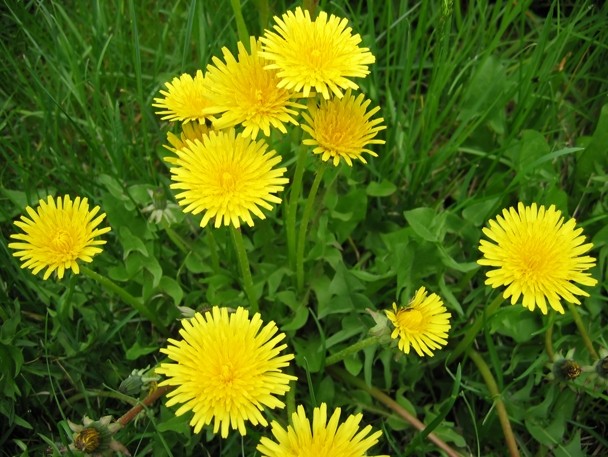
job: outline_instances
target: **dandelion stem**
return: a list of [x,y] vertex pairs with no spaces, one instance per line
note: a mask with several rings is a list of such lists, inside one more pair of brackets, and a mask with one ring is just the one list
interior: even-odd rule
[[593,346],[592,340],[590,338],[588,333],[575,305],[568,303],[568,306],[574,321],[579,331],[585,345],[590,354],[594,360],[599,360],[599,355],[595,350]]
[[211,259],[211,263],[214,273],[217,274],[219,273],[219,258],[217,244],[213,232],[210,228],[206,230],[206,238],[209,249]]
[[[392,410],[415,428],[421,432],[427,427],[420,420],[406,410],[394,400],[379,389],[373,386],[369,386],[362,380],[352,375],[343,369],[333,366],[326,369],[329,374],[357,387],[365,391],[382,403],[387,407]],[[425,436],[439,448],[443,450],[449,457],[462,457],[460,453],[453,449],[436,435],[431,431]]]
[[300,195],[302,188],[302,182],[306,159],[306,151],[303,147],[298,150],[295,172],[292,184],[290,187],[290,196],[286,211],[286,230],[288,250],[288,258],[290,267],[292,271],[296,271],[296,224],[297,208]]
[[495,406],[503,432],[508,449],[511,457],[519,457],[519,453],[516,441],[511,427],[506,408],[496,382],[488,366],[479,353],[472,349],[468,349],[467,354],[476,365],[485,382]]
[[140,300],[132,295],[123,288],[118,285],[105,276],[91,270],[85,266],[81,266],[80,269],[83,274],[96,281],[106,289],[116,294],[126,303],[155,325],[164,335],[168,335],[168,332],[165,326],[151,310],[147,308],[145,304]]
[[297,244],[296,261],[297,292],[301,294],[304,283],[304,255],[306,239],[307,227],[309,222],[319,186],[326,168],[324,163],[317,171],[311,188],[308,196],[299,229]]
[[342,350],[326,358],[325,366],[329,366],[337,363],[367,347],[377,344],[379,341],[379,337],[375,336],[371,336],[353,344]]
[[253,286],[253,282],[246,250],[244,244],[242,234],[240,230],[231,225],[230,227],[231,231],[231,235],[237,256],[243,280],[243,285],[250,304],[250,311],[253,313],[257,313],[259,309]]
[[163,386],[159,387],[152,392],[143,400],[139,403],[134,406],[116,421],[124,427],[132,420],[146,407],[151,405],[166,393],[172,390],[175,386]]
[[178,234],[173,230],[167,222],[163,221],[162,226],[168,236],[174,244],[180,251],[184,255],[188,254],[191,250],[191,248],[185,240]]
[[501,295],[497,295],[495,298],[476,319],[472,325],[468,328],[463,338],[454,350],[450,353],[448,362],[451,363],[457,360],[470,346],[483,325],[496,311],[504,299]]
[[552,342],[554,319],[553,313],[551,313],[549,322],[546,329],[545,334],[544,343],[545,341],[545,349],[547,353],[549,359],[552,363],[554,359],[554,352]]

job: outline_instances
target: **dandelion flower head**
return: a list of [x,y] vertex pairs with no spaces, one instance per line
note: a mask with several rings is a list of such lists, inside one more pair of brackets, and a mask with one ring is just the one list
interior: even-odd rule
[[534,203],[529,207],[520,202],[516,208],[505,209],[482,230],[488,240],[481,240],[479,248],[483,255],[478,264],[495,268],[486,272],[487,277],[485,284],[495,288],[502,286],[507,286],[503,294],[504,298],[511,297],[511,304],[516,304],[521,296],[523,306],[532,311],[537,305],[543,314],[547,314],[547,303],[559,313],[564,313],[561,298],[571,303],[581,304],[576,295],[588,296],[590,295],[573,283],[594,287],[598,282],[585,271],[595,266],[595,259],[585,254],[594,246],[590,243],[586,243],[582,228],[576,228],[576,222],[573,218],[565,222],[560,211],[553,204],[547,209]]
[[281,199],[274,194],[283,190],[288,179],[283,176],[286,171],[285,167],[274,168],[282,159],[272,151],[267,151],[268,145],[262,140],[255,141],[235,133],[234,128],[224,131],[211,131],[200,140],[186,141],[187,146],[176,151],[176,157],[170,161],[176,166],[171,167],[172,181],[171,188],[181,190],[176,197],[186,213],[190,212],[195,215],[203,212],[201,227],[205,227],[211,219],[215,219],[214,227],[231,224],[238,229],[241,221],[245,221],[250,227],[254,225],[252,214],[262,219],[266,218],[260,208],[271,210],[271,203],[280,203]]
[[320,154],[323,161],[332,160],[334,166],[338,165],[342,158],[350,167],[353,159],[357,159],[364,163],[367,163],[362,154],[367,153],[376,158],[377,154],[371,150],[365,147],[370,144],[384,144],[385,140],[375,139],[378,132],[386,128],[384,125],[379,125],[385,120],[381,118],[372,119],[370,118],[380,110],[378,106],[366,112],[371,100],[364,100],[363,93],[355,97],[349,89],[341,99],[333,98],[329,100],[321,100],[319,105],[314,102],[309,103],[308,112],[304,111],[302,114],[307,123],[301,126],[312,138],[303,140],[303,144],[314,146],[313,153]]
[[24,232],[12,234],[11,238],[19,241],[10,243],[8,247],[17,251],[12,254],[24,263],[20,267],[32,269],[32,274],[38,274],[41,270],[46,269],[42,279],[46,280],[55,270],[59,279],[62,279],[66,270],[70,269],[77,275],[80,271],[77,261],[92,262],[92,257],[103,251],[98,246],[105,244],[105,240],[94,239],[110,231],[110,227],[97,228],[105,217],[104,213],[97,215],[100,209],[98,205],[90,210],[87,198],[76,197],[73,202],[69,195],[55,199],[51,196],[47,197],[46,201],[41,199],[36,211],[29,206],[25,209],[30,217],[23,216],[14,224]]
[[448,332],[451,326],[450,322],[451,314],[446,310],[440,297],[434,293],[429,295],[424,287],[420,287],[416,292],[407,307],[399,307],[393,302],[393,311],[385,310],[387,316],[394,326],[391,337],[398,340],[398,348],[408,355],[412,346],[419,356],[433,356],[433,350],[439,349],[447,343]]
[[213,114],[223,113],[214,123],[215,128],[222,129],[240,124],[244,127],[242,135],[246,137],[250,136],[255,139],[261,129],[265,136],[269,136],[271,127],[276,128],[283,133],[287,133],[284,123],[298,124],[295,117],[299,113],[295,110],[306,107],[291,100],[299,97],[299,94],[277,87],[279,81],[276,70],[264,70],[267,61],[259,55],[260,44],[254,37],[250,37],[250,53],[240,41],[238,45],[238,61],[226,47],[223,51],[225,63],[217,57],[213,57],[213,64],[207,67],[206,78],[210,93],[210,107],[206,112]]
[[279,344],[285,337],[272,321],[264,325],[258,312],[250,319],[247,309],[240,307],[230,315],[227,309],[215,306],[204,314],[198,313],[191,319],[182,319],[181,340],[168,339],[169,347],[161,349],[174,363],[162,363],[155,373],[168,377],[158,385],[176,386],[168,395],[167,406],[181,404],[175,414],[179,416],[189,411],[193,413],[190,423],[196,433],[213,421],[213,433],[220,431],[222,437],[226,438],[230,429],[238,430],[242,436],[246,434],[245,423],[269,425],[261,412],[266,407],[272,409],[285,407],[284,403],[277,398],[289,391],[289,382],[297,378],[281,372],[293,358],[293,354],[278,355],[287,345]]
[[[372,428],[368,425],[359,431],[362,414],[350,415],[344,422],[340,423],[341,408],[336,408],[327,422],[327,405],[323,402],[320,407],[314,408],[313,414],[312,425],[307,417],[303,406],[299,405],[296,412],[292,416],[291,424],[285,429],[275,421],[271,422],[272,431],[275,441],[265,437],[261,438],[257,449],[263,457],[297,457],[304,456],[327,457],[366,457],[369,449],[377,443],[382,431],[372,432]],[[369,456],[373,457],[388,457],[386,456]]]
[[304,97],[308,97],[313,90],[321,93],[326,100],[330,97],[330,92],[339,97],[343,96],[342,90],[359,88],[349,77],[364,77],[369,74],[368,65],[375,62],[375,58],[368,48],[358,47],[362,40],[359,34],[353,35],[347,20],[321,12],[313,22],[308,11],[298,7],[295,12],[289,11],[282,15],[282,18],[275,16],[274,32],[267,30],[260,39],[263,45],[261,55],[271,62],[265,69],[278,70],[279,87],[298,92],[302,92]]
[[161,108],[155,112],[161,116],[161,120],[178,121],[186,123],[193,121],[204,123],[207,117],[205,110],[209,107],[208,90],[202,71],[198,70],[194,78],[190,75],[186,73],[174,78],[171,82],[164,83],[168,90],[160,90],[162,97],[154,98],[155,103],[151,105],[158,108]]

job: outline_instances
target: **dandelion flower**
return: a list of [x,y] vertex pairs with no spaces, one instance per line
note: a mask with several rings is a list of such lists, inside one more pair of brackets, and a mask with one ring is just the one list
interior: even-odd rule
[[[300,456],[335,457],[365,457],[369,448],[376,444],[382,432],[377,430],[370,435],[372,428],[368,425],[359,431],[359,425],[363,414],[350,415],[343,423],[339,423],[341,411],[340,407],[335,409],[329,421],[327,421],[327,405],[323,403],[313,410],[312,428],[310,421],[306,416],[303,405],[299,405],[296,412],[292,416],[291,424],[285,429],[275,421],[271,422],[272,432],[276,441],[266,437],[262,437],[257,449],[263,457],[296,457]],[[376,457],[387,457],[385,456],[372,456]]]
[[367,163],[363,156],[364,152],[376,157],[376,153],[364,147],[370,144],[385,144],[384,140],[374,139],[377,133],[387,127],[380,125],[384,120],[383,118],[370,119],[379,110],[378,106],[366,113],[371,100],[365,100],[362,94],[356,97],[348,90],[342,99],[321,100],[319,107],[316,103],[309,103],[308,113],[304,111],[302,114],[308,125],[302,125],[302,129],[310,134],[312,138],[303,140],[304,145],[314,146],[313,154],[321,154],[322,161],[328,161],[331,157],[334,167],[338,165],[342,158],[350,167],[353,159],[357,159],[364,163]]
[[267,61],[259,55],[260,44],[254,37],[250,37],[251,52],[247,51],[242,43],[238,42],[238,61],[226,47],[222,49],[225,63],[215,56],[212,64],[207,67],[206,77],[210,91],[210,101],[211,107],[206,111],[211,114],[223,113],[214,123],[214,128],[221,129],[240,124],[244,125],[243,136],[255,139],[261,129],[265,136],[270,136],[270,127],[274,127],[283,133],[287,133],[284,123],[298,124],[294,117],[298,113],[293,109],[306,107],[291,100],[300,95],[277,86],[279,81],[274,70],[264,70]]
[[358,47],[362,40],[359,34],[353,35],[346,19],[320,12],[316,20],[312,21],[308,11],[299,7],[293,12],[289,11],[280,18],[274,17],[276,24],[273,29],[277,32],[267,31],[260,39],[263,45],[260,55],[272,63],[264,68],[271,70],[279,70],[277,75],[280,80],[278,87],[303,93],[304,97],[308,97],[313,89],[322,94],[325,99],[330,98],[330,91],[338,97],[343,97],[342,90],[359,88],[349,77],[364,77],[369,74],[368,65],[375,62],[375,58],[368,48]]
[[502,286],[507,286],[503,294],[504,298],[511,297],[511,304],[516,304],[523,295],[523,306],[532,311],[537,305],[543,314],[548,314],[547,302],[556,311],[563,314],[564,310],[560,301],[562,297],[570,303],[581,304],[576,295],[589,296],[589,294],[576,286],[574,282],[587,286],[593,286],[598,283],[590,274],[583,272],[595,266],[595,258],[583,255],[594,246],[590,243],[586,243],[582,228],[576,228],[576,221],[572,218],[565,223],[561,213],[552,205],[547,209],[543,206],[538,207],[535,203],[527,207],[520,202],[516,211],[514,207],[505,210],[482,231],[491,241],[481,240],[479,249],[485,255],[476,263],[496,268],[487,272],[485,284],[495,288]]
[[162,363],[155,373],[167,376],[158,386],[176,386],[168,395],[167,407],[181,403],[175,414],[179,416],[189,411],[194,412],[190,422],[196,434],[205,426],[214,421],[214,433],[220,431],[223,438],[227,437],[230,428],[237,429],[242,436],[246,434],[245,421],[256,424],[269,425],[261,413],[264,408],[282,408],[286,405],[276,397],[286,393],[289,389],[289,384],[295,377],[282,373],[282,369],[294,358],[293,354],[278,355],[287,345],[277,345],[286,337],[272,321],[263,326],[259,312],[249,319],[248,311],[241,307],[229,316],[228,309],[215,306],[210,312],[195,314],[194,319],[182,319],[181,340],[169,339],[169,346],[160,350],[176,363]]
[[230,224],[238,228],[242,219],[250,226],[254,225],[251,212],[261,219],[266,218],[259,207],[272,210],[270,203],[280,203],[281,199],[274,194],[282,190],[288,179],[283,177],[287,168],[272,168],[282,160],[274,151],[267,152],[267,145],[263,140],[255,141],[236,134],[233,128],[227,131],[211,131],[200,140],[186,141],[187,147],[177,150],[174,166],[171,170],[173,183],[170,188],[182,190],[176,197],[186,213],[191,212],[195,215],[204,212],[200,226],[205,227],[211,219],[215,218],[215,228]]
[[200,123],[204,123],[207,116],[204,113],[205,109],[209,107],[209,103],[205,79],[201,70],[198,70],[194,78],[188,74],[182,74],[179,78],[175,77],[171,82],[164,83],[168,90],[161,90],[160,92],[165,98],[154,98],[153,106],[161,109],[156,112],[163,120],[188,122],[197,121]]
[[432,350],[439,349],[447,343],[448,332],[451,326],[449,321],[452,316],[443,305],[442,301],[438,295],[434,294],[429,295],[424,287],[420,287],[407,307],[399,307],[393,302],[393,311],[385,311],[389,319],[395,327],[391,335],[393,339],[399,339],[398,344],[399,349],[409,355],[411,345],[419,356],[434,356]]
[[41,270],[46,269],[42,279],[47,280],[51,274],[56,270],[59,280],[63,278],[66,269],[71,269],[76,275],[80,272],[77,260],[91,262],[93,256],[102,252],[102,248],[96,247],[107,243],[103,240],[95,240],[95,238],[110,231],[110,227],[96,228],[105,217],[104,212],[96,217],[100,209],[98,205],[90,211],[87,198],[76,197],[73,202],[68,195],[55,199],[50,195],[45,202],[42,198],[36,211],[29,206],[25,209],[30,217],[21,216],[21,220],[14,222],[24,233],[12,234],[11,238],[20,241],[11,243],[7,246],[17,251],[12,254],[24,263],[20,267],[32,269],[32,274],[38,274]]

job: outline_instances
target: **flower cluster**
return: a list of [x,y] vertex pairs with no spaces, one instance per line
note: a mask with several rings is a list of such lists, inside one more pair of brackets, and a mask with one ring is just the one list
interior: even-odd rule
[[278,166],[281,158],[265,144],[273,130],[287,134],[287,125],[300,126],[298,118],[301,112],[304,122],[300,127],[310,137],[303,140],[304,145],[313,146],[313,153],[320,155],[322,160],[338,165],[342,160],[352,167],[353,159],[366,163],[363,154],[378,155],[367,146],[385,142],[375,137],[384,127],[382,118],[371,118],[379,111],[378,107],[368,110],[371,101],[352,92],[359,87],[352,79],[369,75],[368,66],[376,61],[369,49],[361,46],[362,37],[352,32],[347,20],[322,12],[313,21],[309,12],[299,7],[273,19],[275,24],[272,30],[266,30],[260,38],[250,37],[247,43],[238,42],[236,55],[224,46],[221,58],[215,56],[205,70],[197,70],[195,77],[185,73],[167,83],[153,104],[162,120],[182,123],[180,134],[168,133],[168,149],[175,154],[166,158],[172,169],[172,188],[182,191],[177,197],[185,212],[203,215],[200,225],[204,227],[213,218],[215,227],[226,225],[240,226],[241,222],[254,225],[252,215],[264,219],[264,213],[259,209],[271,210],[273,205],[281,202],[280,193],[288,181],[284,176],[286,169]]

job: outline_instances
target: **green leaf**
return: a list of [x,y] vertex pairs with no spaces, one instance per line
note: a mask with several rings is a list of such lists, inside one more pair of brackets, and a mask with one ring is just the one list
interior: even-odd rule
[[308,319],[309,315],[309,311],[308,307],[304,306],[300,306],[296,311],[292,319],[285,325],[281,326],[281,330],[286,332],[289,331],[294,331],[299,329],[303,327],[306,323]]
[[158,346],[142,346],[138,340],[126,351],[125,357],[126,355],[127,360],[135,360],[144,355],[150,354],[150,353],[158,351]]
[[602,107],[595,131],[585,149],[577,154],[576,172],[575,173],[578,184],[583,187],[586,187],[589,177],[598,170],[604,170],[604,174],[608,167],[608,103]]
[[374,197],[386,197],[392,195],[398,188],[391,182],[387,180],[384,180],[380,182],[370,182],[367,187],[366,190],[367,195]]
[[179,283],[172,278],[167,276],[162,276],[159,283],[159,289],[164,292],[172,298],[175,305],[178,306],[181,302],[183,298],[184,293]]
[[432,242],[439,242],[439,237],[429,229],[434,225],[437,214],[432,208],[417,208],[403,213],[408,223],[414,232],[424,240]]
[[132,233],[128,227],[124,226],[119,228],[119,238],[124,249],[123,258],[126,259],[129,254],[134,251],[139,252],[145,257],[149,257],[148,251],[144,243],[141,238],[137,237]]

